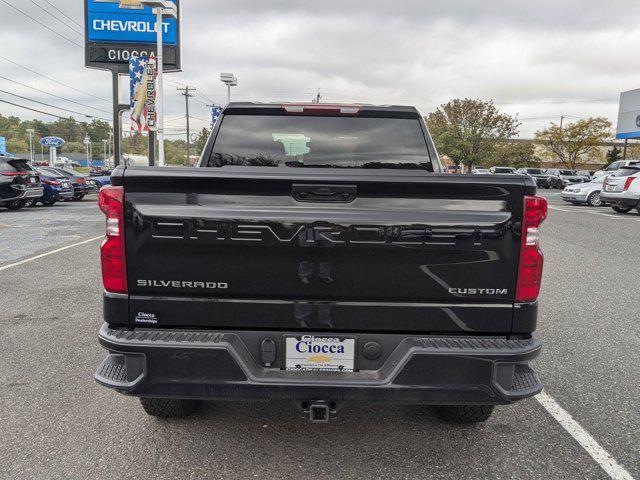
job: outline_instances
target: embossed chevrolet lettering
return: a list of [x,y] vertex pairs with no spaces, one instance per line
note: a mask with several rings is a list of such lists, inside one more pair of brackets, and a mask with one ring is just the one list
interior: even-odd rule
[[365,245],[386,244],[408,245],[453,244],[461,240],[472,239],[475,245],[481,245],[483,237],[487,232],[472,228],[463,231],[437,230],[425,225],[391,226],[362,225],[356,226],[297,224],[238,224],[198,220],[175,223],[154,220],[152,237],[159,239],[201,240],[217,242],[295,243],[320,245],[359,244]]

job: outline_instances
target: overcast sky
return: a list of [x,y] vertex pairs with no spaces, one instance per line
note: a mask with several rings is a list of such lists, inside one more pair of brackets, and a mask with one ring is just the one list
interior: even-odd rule
[[[233,100],[278,101],[310,101],[319,88],[324,101],[416,105],[424,115],[454,97],[493,99],[504,111],[519,115],[522,122],[521,137],[529,137],[538,129],[563,114],[572,119],[603,114],[615,123],[619,92],[640,87],[640,58],[635,47],[640,44],[640,2],[629,0],[526,1],[432,0],[269,0],[183,0],[183,72],[167,75],[165,86],[167,127],[175,136],[184,129],[184,99],[176,93],[176,81],[197,87],[198,96],[192,99],[193,126],[208,125],[207,103],[225,101],[225,86],[219,82],[219,72],[235,72],[240,84],[233,90]],[[52,3],[79,25],[83,25],[83,0],[0,0],[0,79],[0,89],[52,105],[109,118],[110,104],[111,92],[110,73],[84,69],[83,44],[82,29],[52,9]],[[0,92],[0,99],[64,115],[70,114]],[[48,118],[0,102],[0,112],[27,118]],[[83,104],[79,105],[10,82],[14,80]],[[6,60],[40,72],[82,92],[52,82]],[[37,4],[54,13],[69,26],[47,15]],[[40,25],[35,19],[73,41],[67,41]],[[34,19],[14,10],[7,3],[14,5]]]

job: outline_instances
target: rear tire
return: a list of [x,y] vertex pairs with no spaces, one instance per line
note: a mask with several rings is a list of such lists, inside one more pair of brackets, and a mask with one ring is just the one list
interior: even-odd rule
[[615,212],[623,214],[629,213],[631,211],[631,207],[624,207],[616,206],[612,206],[612,208]]
[[191,415],[199,406],[201,402],[197,400],[174,399],[156,398],[140,398],[140,402],[144,410],[149,415],[161,418],[182,418]]
[[16,200],[5,205],[7,209],[12,210],[18,210],[26,206],[29,201],[27,200]]
[[85,196],[85,194],[77,194],[79,195],[74,195],[72,199],[74,201],[81,201]]
[[435,407],[436,414],[441,419],[448,422],[466,424],[484,422],[489,419],[492,414],[495,407],[494,405],[441,405]]
[[588,196],[587,201],[588,205],[593,207],[597,207],[602,206],[602,201],[600,197],[600,193],[598,192],[593,192]]

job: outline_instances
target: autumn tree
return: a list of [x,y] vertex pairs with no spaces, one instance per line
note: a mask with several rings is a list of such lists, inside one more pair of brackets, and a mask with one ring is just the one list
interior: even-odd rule
[[506,141],[504,142],[499,142],[495,147],[495,151],[491,164],[503,166],[510,166],[516,168],[535,166],[538,166],[540,162],[534,155],[534,145],[530,142],[524,142]]
[[440,153],[447,155],[458,165],[465,164],[469,169],[476,165],[487,165],[493,162],[504,140],[517,136],[519,124],[517,117],[500,112],[492,101],[486,101],[475,99],[455,99],[443,105],[425,118],[434,141]]
[[563,127],[555,123],[551,123],[548,127],[536,132],[535,137],[544,149],[560,163],[573,170],[583,157],[591,156],[595,157],[601,155],[598,147],[612,135],[612,123],[604,117],[591,117],[567,124]]

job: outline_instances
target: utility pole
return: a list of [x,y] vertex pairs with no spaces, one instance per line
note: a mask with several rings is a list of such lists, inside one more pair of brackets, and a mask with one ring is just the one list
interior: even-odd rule
[[321,97],[320,89],[318,88],[316,97],[312,101],[312,103],[316,103],[317,104],[321,103],[322,95]]
[[[565,116],[563,115],[561,115],[560,120],[560,142],[563,148],[564,145],[563,134],[563,123]],[[563,159],[564,158],[560,158],[561,162]]]
[[190,94],[190,91],[196,91],[196,87],[191,87],[187,85],[183,88],[178,87],[177,90],[184,93],[180,93],[185,97],[186,115],[186,135],[187,155],[185,165],[189,165],[190,155],[190,126],[189,103],[189,98],[194,96]]

